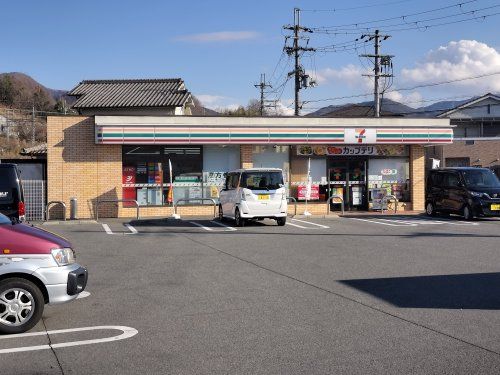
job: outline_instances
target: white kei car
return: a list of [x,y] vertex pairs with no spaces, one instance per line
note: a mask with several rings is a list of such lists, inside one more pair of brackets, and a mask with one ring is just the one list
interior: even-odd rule
[[222,220],[227,217],[235,220],[237,226],[244,226],[247,219],[252,219],[257,220],[267,218],[276,220],[279,226],[285,225],[287,214],[287,193],[283,181],[283,174],[281,169],[273,168],[254,168],[250,169],[240,169],[228,173],[224,187],[220,192],[219,217]]

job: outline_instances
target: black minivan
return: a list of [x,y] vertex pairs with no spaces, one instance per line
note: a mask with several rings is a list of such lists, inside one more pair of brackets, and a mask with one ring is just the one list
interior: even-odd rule
[[15,164],[0,164],[0,212],[10,218],[14,218],[23,221],[25,218],[25,203],[20,174]]
[[431,170],[427,179],[426,188],[426,214],[432,216],[438,213],[450,213],[462,215],[466,220],[470,220],[476,217],[483,216],[500,217],[500,182],[498,178],[490,169],[473,167],[459,167],[455,168],[444,168]]

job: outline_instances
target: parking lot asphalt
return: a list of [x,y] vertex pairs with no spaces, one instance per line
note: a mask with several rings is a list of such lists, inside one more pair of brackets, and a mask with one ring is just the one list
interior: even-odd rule
[[[64,305],[46,307],[43,320],[31,332],[50,333],[37,336],[0,337],[0,355],[2,374],[140,374],[399,374],[404,373],[467,374],[474,373],[497,374],[500,367],[500,270],[499,257],[500,221],[487,219],[468,222],[455,218],[428,218],[420,216],[367,216],[326,219],[312,217],[289,220],[283,228],[267,220],[236,229],[231,221],[220,222],[205,218],[124,220],[102,219],[99,223],[47,225],[41,227],[67,237],[77,249],[77,261],[89,268],[88,296]],[[1,351],[42,345],[44,349],[5,353]],[[98,326],[85,331],[55,333],[50,331]],[[82,345],[56,347],[59,343],[93,340]],[[101,343],[103,338],[121,335],[125,338]]]

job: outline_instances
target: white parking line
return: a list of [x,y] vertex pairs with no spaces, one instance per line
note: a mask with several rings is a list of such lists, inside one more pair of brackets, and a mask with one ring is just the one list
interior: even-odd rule
[[237,229],[233,227],[226,225],[217,221],[213,220],[212,222],[215,224],[226,228],[226,231],[237,231]]
[[188,222],[190,223],[197,226],[202,228],[208,231],[213,231],[213,229],[209,227],[207,227],[203,225],[196,222]]
[[310,228],[299,225],[288,222],[286,222],[286,225],[288,225],[304,229],[312,229]]
[[94,327],[87,327],[68,329],[45,331],[29,333],[0,336],[0,340],[13,339],[28,337],[51,335],[86,331],[105,330],[118,330],[123,332],[119,335],[110,337],[77,341],[65,342],[48,345],[42,345],[22,347],[3,349],[0,350],[0,354],[13,353],[31,351],[43,350],[68,347],[87,345],[108,342],[123,340],[135,336],[138,332],[136,329],[124,326],[96,326]]
[[108,224],[104,224],[104,222],[102,225],[106,233],[110,235],[133,235],[138,234],[138,232],[134,227],[129,224],[122,224],[126,227],[127,227],[130,232],[131,233],[114,233],[111,229]]
[[391,226],[407,227],[410,226],[417,226],[417,224],[397,224],[382,222],[374,220],[365,219],[355,218],[350,218],[348,219],[361,221],[384,225]]
[[111,230],[109,226],[108,225],[103,223],[102,225],[107,234],[114,234]]
[[291,219],[291,220],[312,225],[314,225],[322,228],[329,229],[330,227],[328,226],[315,223],[307,221],[297,219],[293,218],[295,219]]
[[126,227],[130,230],[131,234],[137,234],[138,232],[134,227],[129,224],[125,224]]
[[91,294],[91,293],[87,291],[83,291],[81,292],[80,292],[76,298],[77,299],[81,299],[89,297]]
[[398,226],[402,227],[407,226],[430,225],[443,225],[445,224],[461,226],[474,225],[479,225],[478,223],[474,223],[463,221],[441,220],[431,220],[423,218],[405,219],[391,219],[379,218],[371,220],[370,219],[352,218],[348,219],[370,222],[383,225],[392,226]]

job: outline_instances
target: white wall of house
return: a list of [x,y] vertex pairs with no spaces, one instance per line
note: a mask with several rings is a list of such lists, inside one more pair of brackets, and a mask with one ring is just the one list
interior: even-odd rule
[[447,117],[451,119],[455,119],[459,118],[463,119],[468,118],[486,118],[493,117],[500,118],[500,101],[493,98],[487,98],[479,102],[474,103],[469,106],[449,114]]

